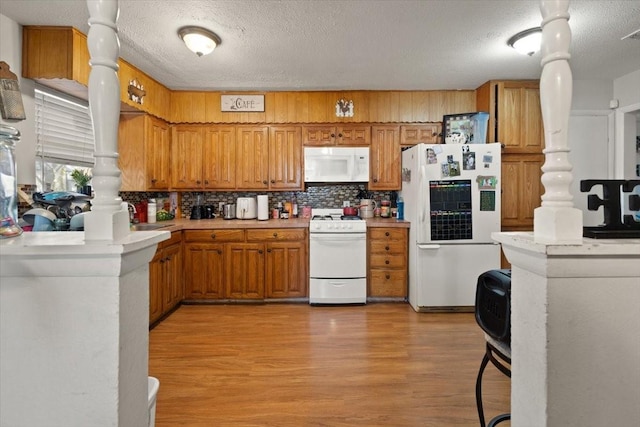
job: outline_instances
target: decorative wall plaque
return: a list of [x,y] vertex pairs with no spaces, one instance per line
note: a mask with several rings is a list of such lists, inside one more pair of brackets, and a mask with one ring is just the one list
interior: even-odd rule
[[10,71],[10,67],[6,62],[2,61],[0,64],[0,112],[3,119],[22,120],[26,118],[17,76]]
[[264,112],[264,95],[221,95],[221,112]]
[[352,100],[346,101],[345,99],[341,99],[336,102],[335,110],[336,108],[336,117],[354,117],[354,105]]
[[128,99],[138,104],[142,105],[144,101],[144,97],[146,96],[146,92],[143,85],[136,80],[138,79],[134,79],[129,82],[128,89]]

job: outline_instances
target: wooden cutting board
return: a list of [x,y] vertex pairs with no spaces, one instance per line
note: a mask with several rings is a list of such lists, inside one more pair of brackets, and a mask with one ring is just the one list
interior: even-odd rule
[[23,103],[17,76],[11,72],[8,64],[4,61],[0,61],[0,112],[3,119],[23,120],[26,119]]

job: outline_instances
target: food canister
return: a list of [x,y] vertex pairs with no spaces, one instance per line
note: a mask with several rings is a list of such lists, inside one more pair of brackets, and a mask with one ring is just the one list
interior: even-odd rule
[[381,202],[381,207],[380,216],[383,218],[389,218],[391,214],[390,201],[386,200],[385,200]]

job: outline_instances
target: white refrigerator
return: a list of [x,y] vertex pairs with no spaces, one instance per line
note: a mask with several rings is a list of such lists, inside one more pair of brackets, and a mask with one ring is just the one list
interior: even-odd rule
[[500,231],[501,205],[501,143],[484,144],[419,144],[402,152],[402,189],[400,195],[404,200],[405,219],[411,222],[409,236],[409,302],[415,311],[446,311],[474,307],[477,278],[482,272],[500,268],[500,246],[491,240],[491,233]]

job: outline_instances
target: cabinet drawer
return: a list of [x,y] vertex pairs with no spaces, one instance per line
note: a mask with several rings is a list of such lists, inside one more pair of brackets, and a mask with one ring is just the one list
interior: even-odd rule
[[173,232],[171,233],[171,237],[167,240],[162,242],[158,245],[158,249],[164,248],[172,245],[180,243],[182,239],[182,235],[180,231],[176,231],[178,232]]
[[371,242],[370,249],[370,254],[399,254],[406,253],[407,250],[406,243],[403,239],[402,241],[391,241],[383,242],[375,241]]
[[371,270],[370,275],[370,296],[379,297],[405,297],[407,293],[407,275],[405,270]]
[[306,231],[305,229],[251,229],[247,231],[247,241],[299,241],[305,239]]
[[405,255],[403,254],[370,254],[370,268],[407,268]]
[[240,229],[213,229],[209,230],[188,230],[184,231],[185,241],[218,242],[244,241],[244,230]]
[[375,240],[385,240],[383,241],[392,240],[397,240],[404,239],[406,235],[405,229],[401,228],[370,228],[369,233],[370,239]]

